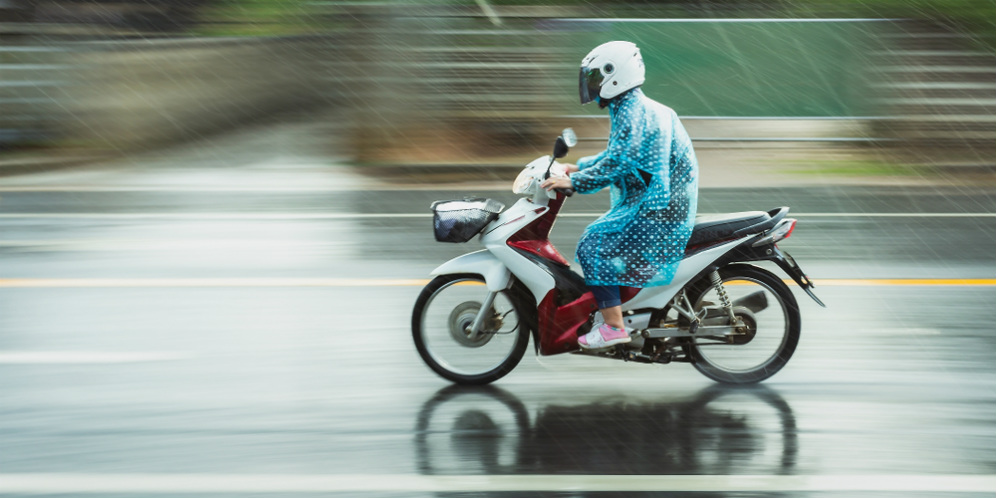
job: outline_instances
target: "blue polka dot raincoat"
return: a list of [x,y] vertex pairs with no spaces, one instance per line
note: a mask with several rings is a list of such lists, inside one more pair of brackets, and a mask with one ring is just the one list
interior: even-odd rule
[[588,285],[646,287],[669,284],[673,278],[694,225],[697,204],[698,167],[690,139],[673,110],[645,96],[640,88],[636,88],[610,101],[611,134],[605,152],[578,160],[579,171],[570,175],[574,189],[581,194],[596,192],[606,187],[611,187],[611,209],[587,227],[580,240],[576,254]]

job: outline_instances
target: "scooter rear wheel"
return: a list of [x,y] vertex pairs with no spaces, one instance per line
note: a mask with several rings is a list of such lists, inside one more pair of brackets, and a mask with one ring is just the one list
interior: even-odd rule
[[472,385],[488,384],[508,374],[521,360],[528,344],[529,330],[514,300],[504,291],[498,293],[482,327],[482,331],[475,334],[468,331],[489,292],[482,278],[477,275],[443,275],[434,279],[423,289],[414,307],[412,321],[413,340],[421,358],[437,374],[457,384]]
[[[747,325],[742,336],[727,338],[728,343],[724,344],[714,338],[702,337],[694,338],[687,348],[696,369],[704,375],[716,381],[730,384],[748,384],[760,382],[772,376],[785,366],[795,351],[800,337],[801,321],[798,305],[791,291],[782,280],[764,269],[744,264],[734,264],[718,270],[725,289],[734,303],[743,300],[765,303],[764,307],[756,311],[740,308],[738,314]],[[707,278],[689,290],[689,297],[696,311],[710,304],[719,304],[718,292]]]

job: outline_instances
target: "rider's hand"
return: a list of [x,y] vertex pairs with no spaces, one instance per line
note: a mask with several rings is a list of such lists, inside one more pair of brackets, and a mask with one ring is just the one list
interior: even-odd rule
[[572,188],[572,184],[571,179],[567,176],[552,176],[545,180],[540,186],[548,191],[557,188],[565,189]]
[[568,174],[578,172],[580,168],[575,164],[566,163],[562,163],[566,168]]

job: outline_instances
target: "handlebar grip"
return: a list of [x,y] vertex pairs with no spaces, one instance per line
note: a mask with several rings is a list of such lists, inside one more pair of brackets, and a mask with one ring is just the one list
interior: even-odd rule
[[558,187],[557,191],[563,193],[566,197],[570,197],[574,195],[575,191],[574,189],[570,188],[563,189],[559,188]]

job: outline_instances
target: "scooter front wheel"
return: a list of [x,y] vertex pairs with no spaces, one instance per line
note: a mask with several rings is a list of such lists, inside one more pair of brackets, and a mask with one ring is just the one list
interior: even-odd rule
[[413,311],[412,328],[414,343],[421,358],[434,372],[455,383],[467,385],[487,384],[503,377],[519,363],[527,347],[529,331],[515,303],[505,291],[499,292],[485,314],[481,330],[473,331],[471,326],[490,294],[483,279],[477,275],[443,275],[432,280],[423,290],[417,300]]

